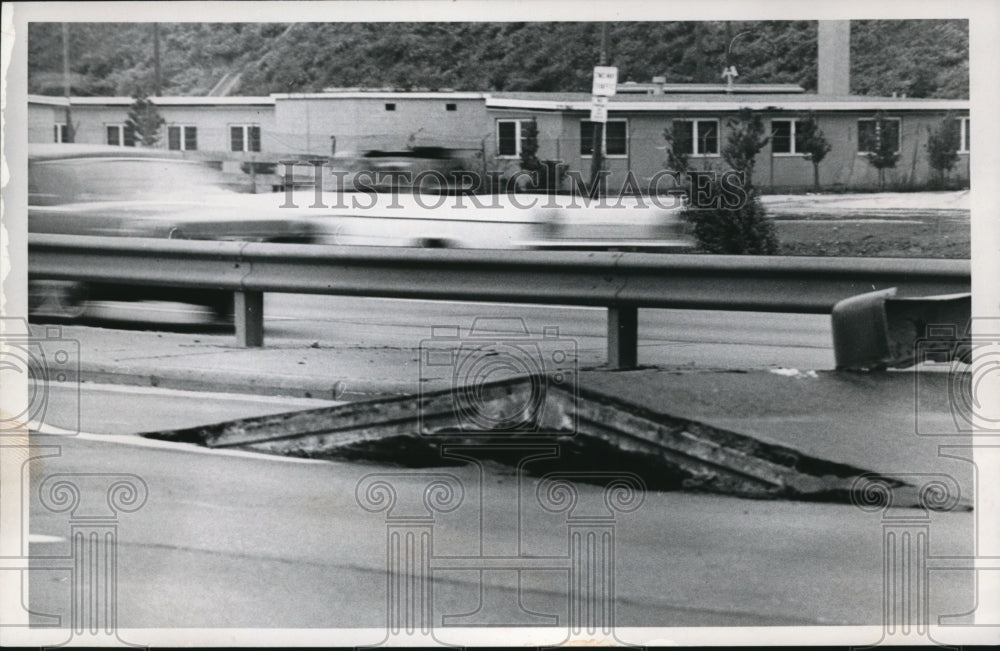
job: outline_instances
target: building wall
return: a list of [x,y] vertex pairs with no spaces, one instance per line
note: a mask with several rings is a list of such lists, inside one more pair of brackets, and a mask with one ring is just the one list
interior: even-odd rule
[[[630,172],[644,190],[658,172],[668,169],[665,133],[673,119],[695,117],[691,114],[665,113],[611,113],[609,119],[627,119],[629,140],[627,156],[609,156],[604,167],[610,171],[608,183],[612,191],[621,188]],[[878,172],[858,150],[858,119],[873,117],[874,111],[817,114],[817,120],[832,148],[820,165],[820,183],[826,189],[878,189]],[[895,168],[887,169],[885,175],[886,187],[901,189],[922,187],[933,181],[936,175],[929,163],[927,144],[930,133],[940,125],[943,113],[907,111],[885,114],[886,118],[900,117],[901,137],[900,157]],[[580,155],[580,122],[590,118],[583,112],[567,113],[536,113],[540,135],[538,155],[540,159],[562,160],[568,170],[579,172],[583,179],[590,179],[590,157]],[[769,143],[756,158],[754,184],[764,190],[787,191],[807,190],[813,188],[813,164],[802,155],[774,153]],[[720,155],[693,156],[688,159],[690,169],[724,171],[728,168],[721,154],[721,150],[731,130],[727,123],[735,113],[697,115],[703,119],[718,118],[720,127]],[[496,120],[509,118],[532,119],[530,111],[491,110],[495,151]],[[959,153],[959,161],[948,178],[969,182],[969,153]],[[785,112],[763,113],[766,128],[770,129],[771,120],[793,118],[801,115]],[[498,160],[497,168],[512,174],[517,170],[517,160]],[[657,185],[663,190],[673,184],[665,179]]]
[[[197,147],[200,152],[239,158],[240,154],[230,151],[230,125],[259,125],[261,129],[261,157],[280,152],[281,143],[275,136],[275,122],[273,108],[268,106],[166,106],[158,107],[159,114],[166,120],[158,147],[166,149],[168,145],[166,127],[170,125],[188,125],[197,127]],[[77,105],[72,108],[73,120],[77,127],[75,141],[79,143],[106,144],[106,127],[125,123],[128,113],[128,106]]]
[[54,124],[65,123],[65,108],[46,104],[30,103],[28,113],[28,142],[50,143],[54,141]]
[[568,119],[560,112],[534,112],[527,110],[490,110],[487,119],[488,136],[484,139],[485,165],[487,171],[497,171],[509,179],[521,169],[520,156],[501,156],[498,152],[498,122],[509,120],[528,121],[535,119],[538,131],[538,147],[537,157],[541,160],[570,160],[573,154],[574,147],[578,147],[578,137],[575,141],[566,131],[571,127]]
[[[858,152],[858,119],[873,117],[870,111],[819,115],[818,119],[825,136],[833,147],[820,165],[820,184],[827,189],[874,189],[878,187],[878,170],[869,163],[867,157]],[[906,189],[925,186],[934,180],[936,173],[930,166],[927,145],[931,133],[939,127],[944,116],[940,113],[910,111],[884,114],[887,118],[900,117],[900,155],[896,166],[885,171],[886,187]],[[811,187],[813,183],[813,165],[803,156],[767,156],[766,166],[758,166],[757,181],[760,185],[776,189],[791,188],[798,189]],[[949,176],[953,179],[969,180],[968,153],[960,153],[958,163]],[[761,174],[768,165],[772,168],[765,177]]]
[[[225,152],[232,156],[230,138],[230,127],[240,125],[256,125],[261,127],[261,157],[266,158],[270,155],[283,152],[281,139],[276,136],[276,124],[273,106],[230,106],[216,107],[194,106],[169,106],[158,109],[166,121],[165,127],[173,125],[188,125],[198,127],[198,150],[206,152]],[[160,142],[163,147],[167,146],[165,128]]]
[[[276,138],[285,151],[329,156],[334,152],[331,137],[336,137],[336,152],[370,149],[403,149],[409,144],[431,144],[480,151],[489,132],[484,99],[448,98],[394,98],[390,96],[365,98],[307,97],[277,98],[275,106]],[[446,104],[455,104],[455,110],[447,111]],[[386,104],[394,104],[395,110],[386,110]]]

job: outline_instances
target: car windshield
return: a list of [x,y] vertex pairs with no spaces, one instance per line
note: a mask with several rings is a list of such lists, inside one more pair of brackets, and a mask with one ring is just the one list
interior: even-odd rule
[[130,158],[78,158],[32,162],[29,166],[29,187],[30,203],[38,205],[84,202],[190,198],[230,191],[220,171],[201,163],[179,160]]
[[449,159],[454,158],[453,152],[447,148],[439,147],[425,146],[402,150],[370,150],[364,153],[363,158],[414,158],[437,159]]

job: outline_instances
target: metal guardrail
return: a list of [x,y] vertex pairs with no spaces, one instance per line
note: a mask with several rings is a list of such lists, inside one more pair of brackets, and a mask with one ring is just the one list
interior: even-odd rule
[[911,259],[775,257],[629,253],[456,249],[421,249],[92,237],[29,234],[29,276],[33,278],[224,290],[236,293],[236,335],[243,346],[263,345],[263,292],[272,292],[367,296],[371,297],[608,307],[608,366],[629,369],[637,364],[637,308],[706,309],[829,314],[839,300],[866,292],[895,287],[899,296],[920,296],[971,291],[970,261]]

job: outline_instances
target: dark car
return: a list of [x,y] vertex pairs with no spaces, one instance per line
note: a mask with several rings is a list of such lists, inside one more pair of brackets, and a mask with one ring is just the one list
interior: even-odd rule
[[345,187],[332,189],[362,189],[367,188],[383,190],[399,187],[417,187],[424,191],[440,191],[452,186],[458,179],[454,174],[469,168],[468,163],[455,148],[437,146],[416,146],[411,148],[394,150],[372,149],[359,152],[343,152],[334,156],[330,164],[335,171],[347,172],[342,181]]
[[[33,145],[29,151],[29,186],[28,229],[30,233],[182,239],[304,243],[316,241],[316,230],[311,222],[283,214],[273,196],[236,193],[219,170],[208,163],[181,159],[161,150],[61,144],[57,145]],[[29,296],[32,314],[70,318],[83,316],[89,301],[108,300],[148,300],[181,302],[209,307],[220,318],[231,316],[232,294],[216,291],[131,286],[127,284],[83,283],[63,281],[29,281]]]

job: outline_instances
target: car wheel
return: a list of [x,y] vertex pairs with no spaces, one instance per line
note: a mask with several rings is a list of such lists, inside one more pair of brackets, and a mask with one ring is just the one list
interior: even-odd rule
[[234,295],[231,293],[226,293],[210,304],[209,307],[212,313],[214,323],[230,325],[235,322],[235,316]]
[[29,289],[29,295],[32,313],[40,315],[68,319],[79,319],[85,315],[89,306],[89,291],[86,284],[72,281],[46,281],[39,283],[32,283]]
[[450,239],[435,237],[431,237],[427,238],[421,238],[418,245],[422,248],[456,248],[456,243]]

